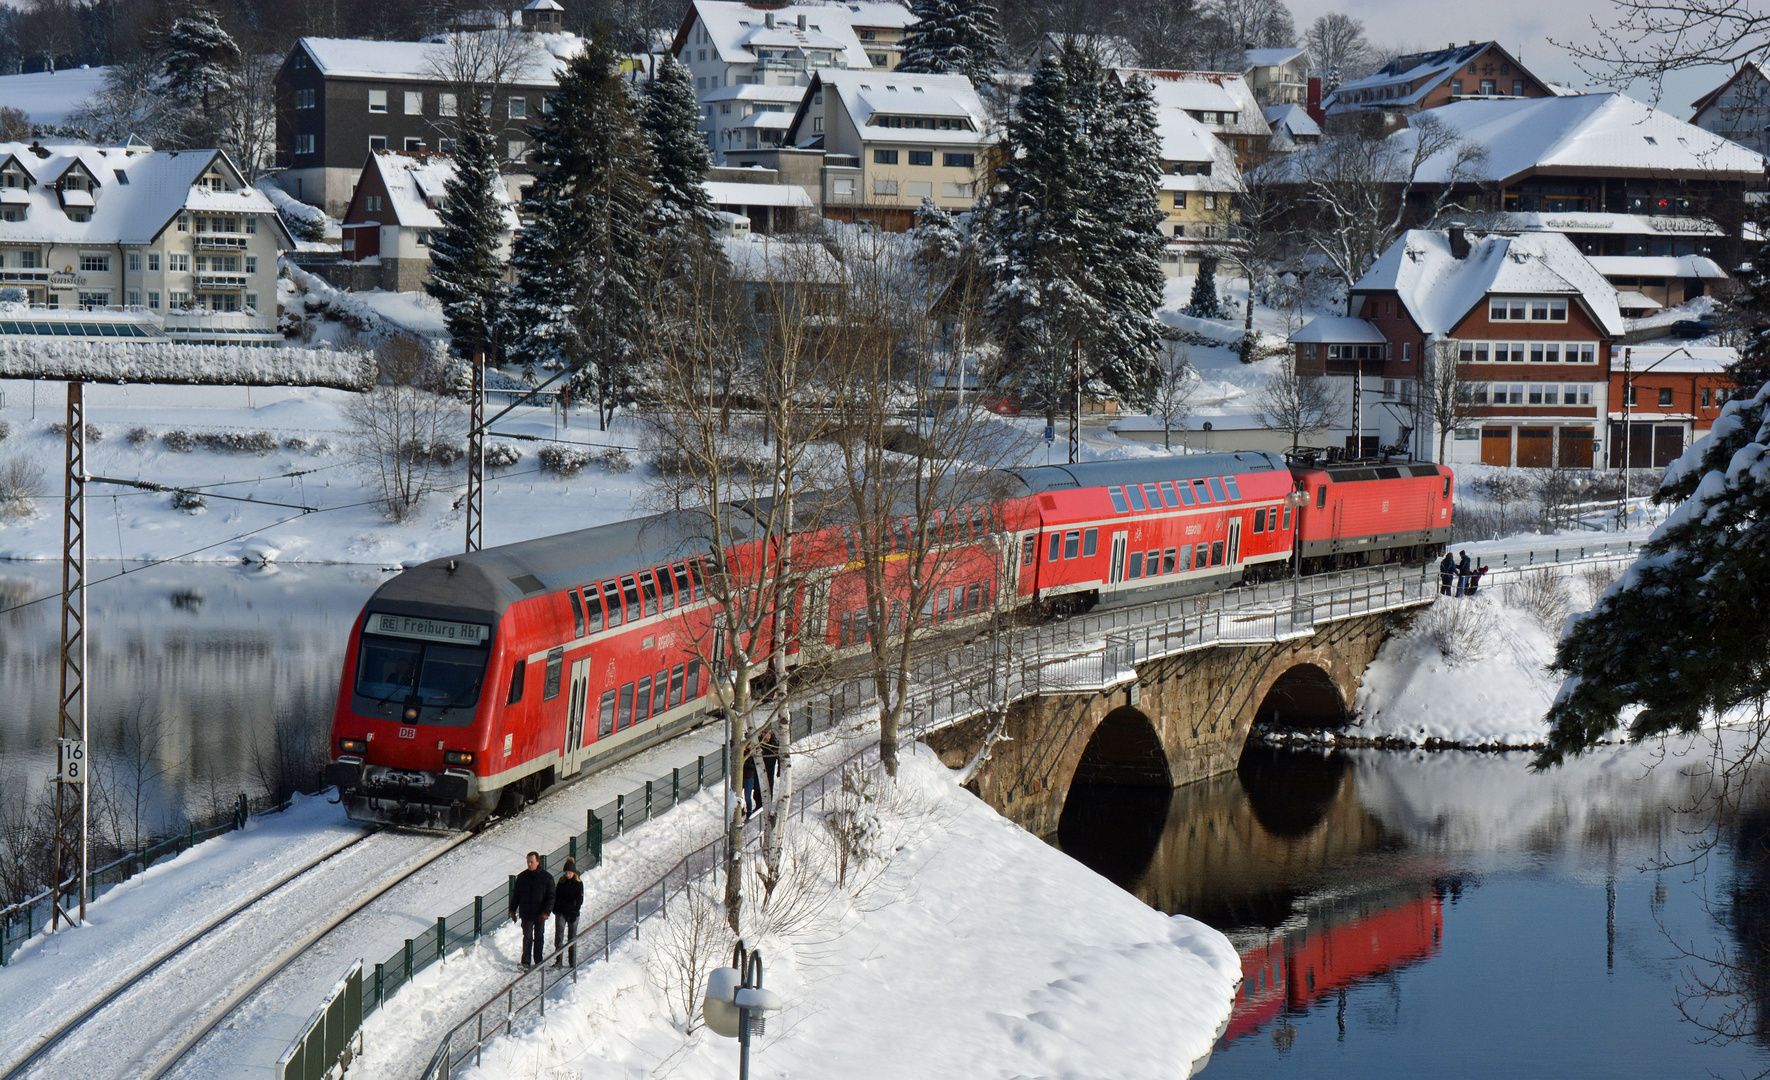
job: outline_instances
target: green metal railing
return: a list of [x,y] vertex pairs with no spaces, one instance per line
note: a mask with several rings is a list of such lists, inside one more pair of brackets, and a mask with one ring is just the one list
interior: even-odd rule
[[282,1080],[327,1080],[335,1067],[342,1074],[362,1049],[361,1027],[363,1016],[363,981],[362,962],[358,961],[345,973],[310,1020],[307,1027],[277,1062],[278,1073]]

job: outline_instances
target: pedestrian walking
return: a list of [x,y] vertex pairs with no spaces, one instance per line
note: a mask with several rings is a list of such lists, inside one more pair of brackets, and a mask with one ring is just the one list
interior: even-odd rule
[[759,740],[763,769],[769,780],[769,791],[773,792],[779,775],[781,764],[781,749],[775,729],[772,725],[765,728]]
[[[578,875],[574,859],[569,858],[565,861],[562,875],[556,883],[553,908],[554,918],[554,934],[553,947],[556,952],[563,946],[570,946],[568,954],[571,967],[576,968],[575,934],[584,895],[583,884]],[[556,958],[553,967],[561,967],[561,960]]]
[[554,909],[555,889],[553,878],[542,869],[538,852],[531,851],[526,855],[527,868],[516,876],[511,899],[512,920],[520,920],[523,931],[523,948],[522,967],[526,971],[541,960],[544,954],[546,921]]
[[1457,596],[1464,596],[1472,571],[1472,563],[1468,554],[1465,550],[1459,552],[1460,559],[1457,565]]
[[756,753],[747,751],[744,755],[743,773],[743,787],[746,820],[760,806],[762,801],[757,769]]
[[1447,552],[1439,567],[1441,582],[1440,595],[1452,595],[1452,583],[1456,573],[1456,563],[1454,558]]

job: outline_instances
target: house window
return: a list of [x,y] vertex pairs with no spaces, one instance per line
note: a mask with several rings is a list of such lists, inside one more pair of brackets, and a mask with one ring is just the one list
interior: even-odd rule
[[903,194],[907,197],[917,199],[931,198],[933,193],[933,181],[906,181],[903,188]]
[[[720,103],[720,113],[723,115],[729,115],[731,111],[731,104],[727,102]],[[815,118],[816,125],[815,130],[821,130],[821,118]]]
[[385,136],[369,136],[368,140],[370,152],[381,151],[387,150],[387,140]]
[[1453,79],[1451,82],[1451,94],[1454,96],[1461,96],[1463,93],[1463,83],[1461,79]]
[[909,158],[908,163],[912,166],[931,166],[933,157],[932,151],[922,151],[912,150],[908,152]]
[[429,235],[428,231],[424,230],[416,230],[414,236],[417,247],[428,247]]
[[315,107],[315,91],[312,89],[297,90],[296,97],[296,108],[301,109],[306,109]]
[[315,152],[315,136],[311,134],[302,134],[296,136],[294,152],[298,154],[311,154]]
[[814,133],[819,133],[823,131],[823,116],[812,117],[812,129]]
[[1522,80],[1513,80],[1512,87],[1512,95],[1516,97],[1522,97],[1524,94],[1524,84]]
[[91,292],[83,291],[78,294],[79,300],[79,307],[83,310],[101,309],[109,305],[109,292]]
[[128,294],[128,298],[127,302],[130,307],[141,307],[141,293],[132,289]]
[[526,119],[526,97],[514,96],[507,100],[507,114],[510,119]]
[[855,181],[851,178],[840,178],[832,180],[832,194],[836,196],[852,197],[855,193]]
[[423,97],[422,92],[414,91],[406,91],[403,95],[403,110],[406,115],[423,115]]
[[425,144],[423,139],[414,137],[406,137],[403,141],[403,147],[406,152],[418,152],[424,149]]
[[258,294],[254,293],[245,293],[245,307],[253,309],[257,309],[258,299]]
[[527,145],[525,140],[509,140],[507,143],[508,159],[512,161],[521,161],[527,151]]
[[1404,342],[1402,345],[1402,353],[1401,358],[1403,362],[1409,362],[1412,360],[1411,349],[1411,342]]
[[974,185],[967,183],[942,182],[942,196],[948,198],[973,198]]
[[439,115],[443,117],[454,117],[458,115],[458,101],[456,93],[444,92],[438,94],[439,108]]
[[244,261],[245,269],[245,273],[250,274],[257,274],[257,256],[253,255],[246,255]]
[[455,140],[447,138],[439,138],[438,143],[439,152],[446,154],[451,154],[455,152]]
[[874,162],[877,164],[890,164],[894,165],[898,163],[898,151],[894,150],[890,150],[876,149],[874,153]]
[[1712,392],[1711,388],[1703,387],[1700,392],[1701,407],[1708,408],[1712,407]]
[[161,306],[161,294],[157,291],[151,290],[147,292],[147,305],[150,310],[159,310]]
[[1658,392],[1658,404],[1662,409],[1672,407],[1673,403],[1673,390],[1670,388],[1660,388]]
[[1202,205],[1205,210],[1213,210],[1217,209],[1217,198],[1216,194],[1207,192],[1202,194]]
[[943,153],[943,163],[944,167],[963,168],[975,168],[975,155],[970,153]]
[[168,295],[168,306],[173,309],[178,309],[190,306],[190,293],[182,291],[171,291]]
[[898,195],[898,183],[894,180],[875,179],[873,183],[873,194],[878,195]]
[[383,89],[371,89],[368,93],[368,112],[373,113],[387,113],[387,91]]
[[142,270],[141,257],[139,253],[131,251],[128,255],[128,269],[133,272]]
[[1492,79],[1482,79],[1480,82],[1480,94],[1484,96],[1491,96],[1496,94],[1496,82]]
[[161,257],[159,253],[150,251],[147,255],[147,270],[150,272],[159,272],[161,268]]
[[168,270],[174,272],[188,272],[190,268],[189,255],[181,253],[168,253]]

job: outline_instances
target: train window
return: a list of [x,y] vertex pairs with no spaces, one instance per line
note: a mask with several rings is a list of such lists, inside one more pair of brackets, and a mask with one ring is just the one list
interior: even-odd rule
[[611,629],[621,625],[623,621],[623,614],[621,605],[618,585],[615,581],[611,580],[601,583],[601,592],[606,607],[607,617],[607,626]]
[[844,534],[846,545],[846,562],[853,563],[858,560],[858,549],[855,535],[853,530],[844,529]]
[[697,599],[704,598],[707,588],[706,584],[708,576],[712,569],[710,560],[692,559],[687,562],[687,568],[691,581],[693,593]]
[[1192,565],[1194,569],[1204,569],[1209,565],[1208,560],[1208,555],[1209,545],[1205,543],[1196,544],[1195,553],[1195,557]]
[[668,706],[673,709],[683,702],[684,665],[678,664],[671,669],[668,693]]
[[973,613],[980,611],[982,606],[982,591],[980,583],[973,583],[967,587],[966,598],[967,611]]
[[907,520],[903,518],[894,518],[889,524],[898,550],[906,553],[911,550],[910,533]]
[[854,612],[845,612],[842,616],[838,633],[838,648],[844,648],[853,644],[853,626]]
[[1267,512],[1265,508],[1257,508],[1253,517],[1253,532],[1257,534],[1265,531],[1266,527],[1266,514]]
[[670,671],[666,668],[657,673],[654,680],[651,712],[654,717],[666,711],[668,707],[667,698]]
[[1125,491],[1133,510],[1140,512],[1145,512],[1147,507],[1140,487],[1135,485],[1127,485]]
[[546,662],[543,699],[549,701],[558,697],[560,692],[564,653],[564,648],[556,648],[548,653]]
[[1443,489],[1443,497],[1448,499],[1451,495],[1452,481],[1452,477],[1445,477]]
[[1230,501],[1239,501],[1241,498],[1236,481],[1233,477],[1224,477],[1223,483]]
[[1159,567],[1160,553],[1158,549],[1150,549],[1147,553],[1145,564],[1145,568],[1147,576],[1155,576],[1160,572]]
[[1116,512],[1125,513],[1129,511],[1129,505],[1121,487],[1108,487],[1108,493]]
[[681,602],[685,605],[690,601],[692,593],[692,586],[687,567],[681,563],[673,564],[672,571],[675,584],[675,591]]
[[1289,531],[1291,527],[1291,523],[1292,511],[1291,507],[1287,506],[1283,509],[1282,528],[1285,531]]
[[616,725],[617,730],[624,730],[630,727],[633,721],[634,693],[635,684],[630,682],[622,686],[619,693],[618,706]]
[[1082,556],[1087,557],[1093,557],[1097,551],[1098,529],[1087,529],[1083,535],[1083,545]]
[[1223,564],[1224,558],[1224,544],[1221,540],[1211,543],[1211,566],[1215,567]]
[[1035,562],[1036,554],[1036,536],[1029,534],[1024,538],[1021,562],[1021,566],[1031,566]]
[[638,681],[637,685],[634,722],[643,722],[649,719],[651,714],[652,688],[653,680],[651,676],[646,676]]
[[598,728],[598,737],[606,737],[612,734],[616,712],[616,704],[617,692],[612,689],[603,694],[600,704],[600,714]]
[[513,705],[520,702],[523,695],[526,671],[526,662],[518,660],[512,671],[507,698],[507,705]]
[[1054,532],[1049,535],[1049,546],[1047,562],[1055,562],[1059,559],[1059,555],[1061,542],[1061,533]]
[[1191,546],[1186,546],[1179,549],[1177,570],[1181,572],[1185,572],[1193,569],[1193,550]]
[[1176,573],[1177,568],[1177,553],[1176,549],[1170,548],[1164,550],[1162,554],[1162,574],[1168,574]]
[[1170,508],[1179,508],[1181,505],[1177,496],[1174,483],[1170,481],[1163,481],[1160,486],[1164,499],[1166,505]]
[[1143,567],[1144,557],[1141,551],[1130,553],[1127,574],[1128,579],[1140,579],[1143,575]]
[[1192,486],[1198,501],[1201,505],[1208,504],[1212,501],[1210,493],[1205,481],[1201,479],[1192,481]]
[[1064,535],[1063,559],[1068,560],[1078,558],[1080,546],[1080,530],[1069,530]]
[[1153,483],[1141,485],[1151,510],[1163,509],[1161,492],[1158,485]]
[[674,589],[672,585],[670,568],[666,566],[655,569],[655,579],[661,594],[661,610],[667,611],[675,609],[677,601]]
[[593,583],[581,589],[586,610],[587,618],[586,634],[595,634],[603,628],[604,618],[603,607],[597,585]]
[[651,571],[646,571],[638,574],[638,579],[643,598],[643,613],[646,617],[659,613],[659,602],[657,586]]
[[693,700],[701,697],[700,678],[702,666],[698,659],[690,661],[687,665],[685,687],[686,700]]
[[950,593],[943,587],[937,594],[936,622],[944,622],[948,617],[950,606]]
[[1196,501],[1193,496],[1190,485],[1184,481],[1179,481],[1175,485],[1181,506],[1194,506]]
[[1210,489],[1214,497],[1215,501],[1220,502],[1225,501],[1225,493],[1221,481],[1217,478],[1210,478],[1209,483]]
[[568,590],[569,597],[574,621],[574,636],[578,638],[585,636],[586,630],[586,625],[584,612],[580,597],[576,590]]
[[423,646],[414,642],[396,641],[378,637],[364,637],[360,650],[356,686],[356,694],[380,700],[404,702],[409,697],[422,657]]
[[901,601],[893,601],[890,608],[888,624],[888,634],[897,635],[902,633],[904,626],[904,607]]
[[1317,497],[1316,504],[1318,509],[1324,509],[1327,501],[1327,489],[1325,484],[1317,489]]
[[636,621],[642,617],[641,603],[638,585],[635,576],[630,575],[620,578],[620,591],[625,604],[626,613],[629,621]]

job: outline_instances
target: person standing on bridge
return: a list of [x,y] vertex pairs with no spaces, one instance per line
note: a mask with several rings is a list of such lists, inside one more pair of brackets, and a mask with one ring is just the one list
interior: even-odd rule
[[[555,951],[570,943],[569,960],[572,967],[576,966],[575,933],[583,901],[584,889],[573,859],[567,858],[564,864],[563,872],[555,887],[553,910],[554,916],[554,932],[553,947]],[[553,967],[561,967],[561,960],[556,958]]]
[[1456,575],[1456,563],[1454,557],[1447,552],[1439,567],[1441,581],[1440,594],[1448,596],[1452,594],[1452,583]]
[[1460,552],[1460,559],[1457,565],[1458,582],[1456,596],[1464,596],[1468,588],[1473,568],[1471,560],[1468,554],[1465,550]]
[[544,952],[546,922],[554,907],[555,887],[552,877],[542,868],[538,852],[530,851],[527,856],[527,869],[516,876],[512,895],[511,912],[513,920],[520,919],[523,931],[523,971],[527,970],[543,958]]

